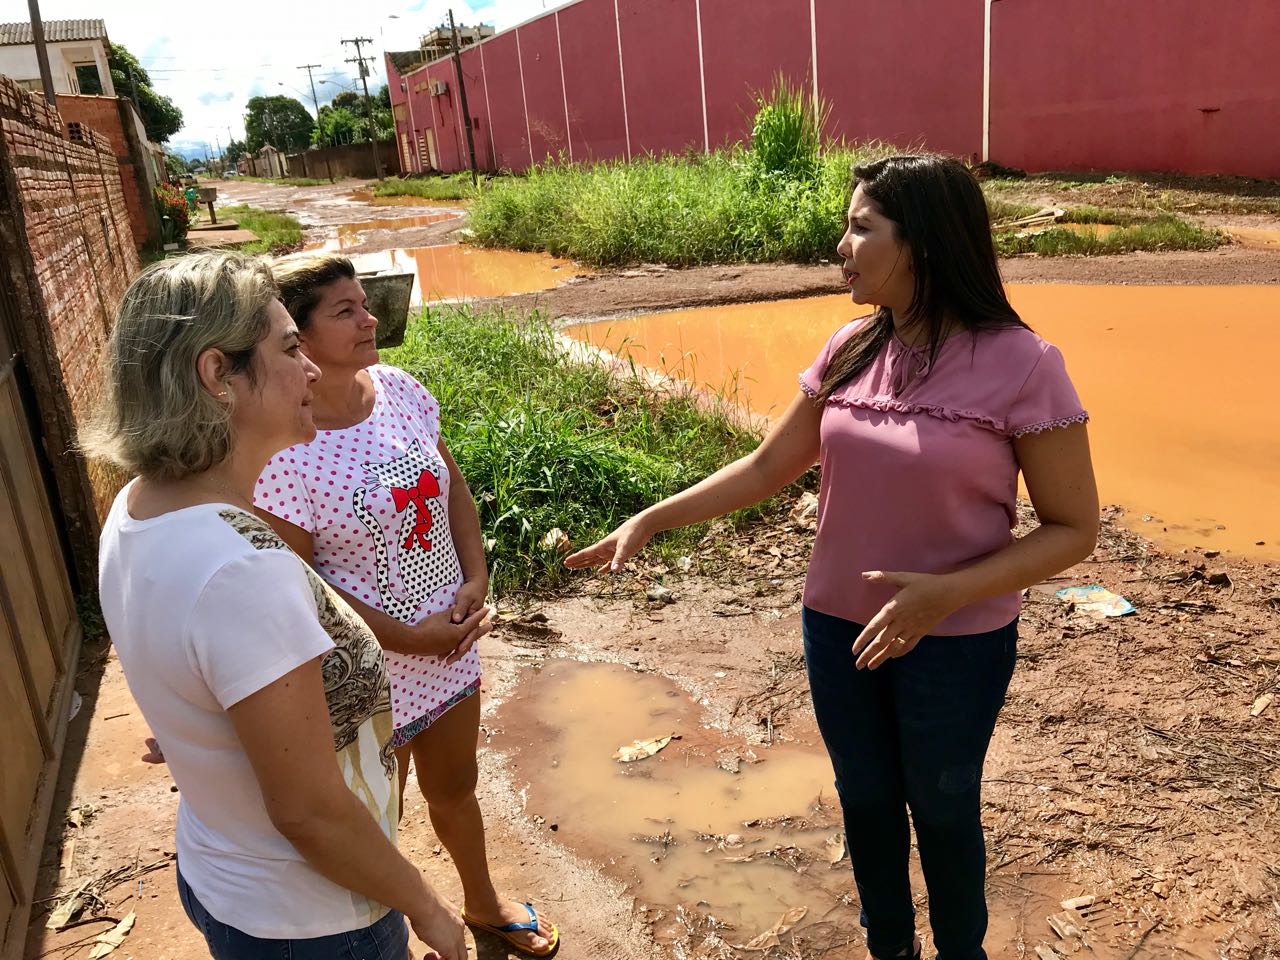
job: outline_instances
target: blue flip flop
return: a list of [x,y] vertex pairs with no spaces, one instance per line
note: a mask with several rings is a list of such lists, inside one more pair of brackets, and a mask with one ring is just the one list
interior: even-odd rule
[[[504,925],[499,927],[478,921],[463,914],[464,922],[471,927],[497,936],[513,949],[527,956],[548,960],[556,954],[560,945],[558,929],[552,924],[549,933],[541,930],[536,912],[530,903],[523,904],[529,915],[529,922],[517,922]],[[525,945],[516,935],[526,931],[543,937],[548,941],[547,946],[540,950],[533,949]]]

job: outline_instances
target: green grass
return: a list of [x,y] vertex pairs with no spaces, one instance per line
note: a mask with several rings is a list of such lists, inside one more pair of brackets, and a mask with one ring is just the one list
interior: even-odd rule
[[470,172],[443,176],[403,178],[397,177],[388,178],[376,184],[373,189],[374,196],[412,196],[432,200],[448,200],[471,199],[477,194],[472,184]]
[[308,178],[304,177],[294,178],[270,178],[242,175],[231,179],[237,179],[243,181],[303,187],[322,185],[330,182],[326,179]]
[[832,257],[843,228],[853,166],[897,151],[889,144],[869,143],[856,148],[823,143],[820,131],[829,106],[776,79],[772,93],[758,95],[750,147],[735,146],[704,155],[648,157],[588,165],[559,161],[537,166],[523,176],[497,179],[478,193],[469,222],[478,244],[545,251],[601,266],[653,261],[681,266],[731,262],[811,262]]
[[296,250],[302,242],[302,226],[298,220],[287,214],[268,211],[246,205],[236,205],[217,208],[219,219],[235,220],[240,228],[250,230],[258,236],[258,240],[239,249],[243,252],[253,254],[265,253],[278,254]]
[[1023,218],[1036,213],[1041,209],[1039,205],[1008,200],[988,194],[986,198],[990,218],[992,223],[996,223]]
[[[617,376],[600,364],[573,362],[563,350],[551,325],[535,315],[524,320],[500,311],[475,312],[464,306],[426,307],[420,319],[412,319],[403,346],[386,352],[384,359],[410,372],[427,386],[441,403],[444,438],[476,497],[496,594],[557,586],[567,579],[559,552],[542,541],[555,527],[565,532],[576,547],[588,545],[640,509],[704,477],[723,464],[752,450],[760,439],[725,404],[689,390],[657,393],[636,375]],[[688,548],[700,535],[696,529],[669,533],[658,546],[661,554]],[[758,516],[764,506],[738,517]]]
[[1199,250],[1214,249],[1227,241],[1217,230],[1206,230],[1168,214],[1161,214],[1143,222],[1121,227],[1103,237],[1094,233],[1080,233],[1060,228],[1053,228],[1020,238],[1011,233],[997,233],[995,237],[997,252],[1004,257],[1033,253],[1043,256],[1093,255],[1119,254],[1140,251]]
[[1115,173],[1049,172],[1021,178],[1001,178],[984,181],[983,186],[989,197],[996,195],[1016,201],[1052,198],[1057,205],[1065,207],[1080,203],[1152,213],[1246,213],[1280,215],[1280,181],[1240,177],[1212,176],[1199,177],[1162,173]]
[[481,191],[471,210],[470,225],[479,244],[545,251],[602,266],[656,261],[679,266],[732,262],[811,262],[831,258],[843,230],[852,165],[892,152],[892,147],[874,144],[858,149],[835,147],[820,154],[813,177],[802,179],[760,169],[748,150],[737,148],[704,156],[647,158],[590,165],[552,164],[536,167],[523,177],[504,178]]
[[1087,204],[1066,207],[1064,222],[1083,224],[1104,224],[1122,226],[1130,226],[1150,222],[1154,219],[1152,213],[1140,212],[1111,207],[1101,207]]

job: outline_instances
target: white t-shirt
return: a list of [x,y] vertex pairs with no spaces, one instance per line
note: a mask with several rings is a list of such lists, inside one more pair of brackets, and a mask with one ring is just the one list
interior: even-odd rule
[[[439,449],[440,413],[436,399],[411,374],[381,363],[367,368],[376,396],[368,418],[342,430],[319,430],[314,440],[282,450],[267,464],[255,487],[255,506],[312,534],[314,566],[328,583],[402,622],[415,624],[431,614],[451,608],[464,579],[449,524],[450,475]],[[480,686],[481,664],[474,646],[458,662],[446,665],[443,658],[385,652],[391,682],[396,746],[402,746]]]
[[180,869],[199,899],[215,918],[257,938],[297,939],[332,935],[366,927],[386,914],[387,908],[323,878],[270,822],[257,779],[225,710],[310,660],[320,657],[338,762],[346,782],[394,844],[399,809],[388,682],[380,648],[365,623],[258,518],[228,505],[204,504],[145,520],[132,519],[126,505],[131,483],[117,497],[101,533],[99,585],[103,614],[133,696],[161,746],[180,793],[176,845]]

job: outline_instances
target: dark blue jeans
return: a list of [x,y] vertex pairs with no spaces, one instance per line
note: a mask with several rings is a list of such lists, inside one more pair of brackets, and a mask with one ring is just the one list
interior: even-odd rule
[[409,960],[408,926],[402,914],[393,910],[371,926],[335,935],[302,939],[264,939],[253,937],[213,917],[199,901],[179,870],[177,880],[180,900],[190,920],[206,939],[212,960]]
[[996,631],[970,636],[926,636],[911,652],[872,671],[856,669],[851,649],[863,626],[805,608],[802,615],[805,653],[816,717],[834,769],[845,820],[846,836],[871,954],[881,960],[912,953],[915,919],[909,876],[910,810],[929,898],[931,922],[938,960],[986,960],[983,943],[987,925],[984,841],[980,818],[980,787],[983,762],[1016,660],[1017,620]]

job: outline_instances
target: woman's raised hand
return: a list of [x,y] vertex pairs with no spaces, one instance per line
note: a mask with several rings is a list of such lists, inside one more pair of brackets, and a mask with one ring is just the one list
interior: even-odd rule
[[627,560],[640,552],[656,531],[649,528],[640,514],[627,520],[605,538],[590,546],[569,555],[564,562],[569,569],[597,568],[601,571],[620,572]]

